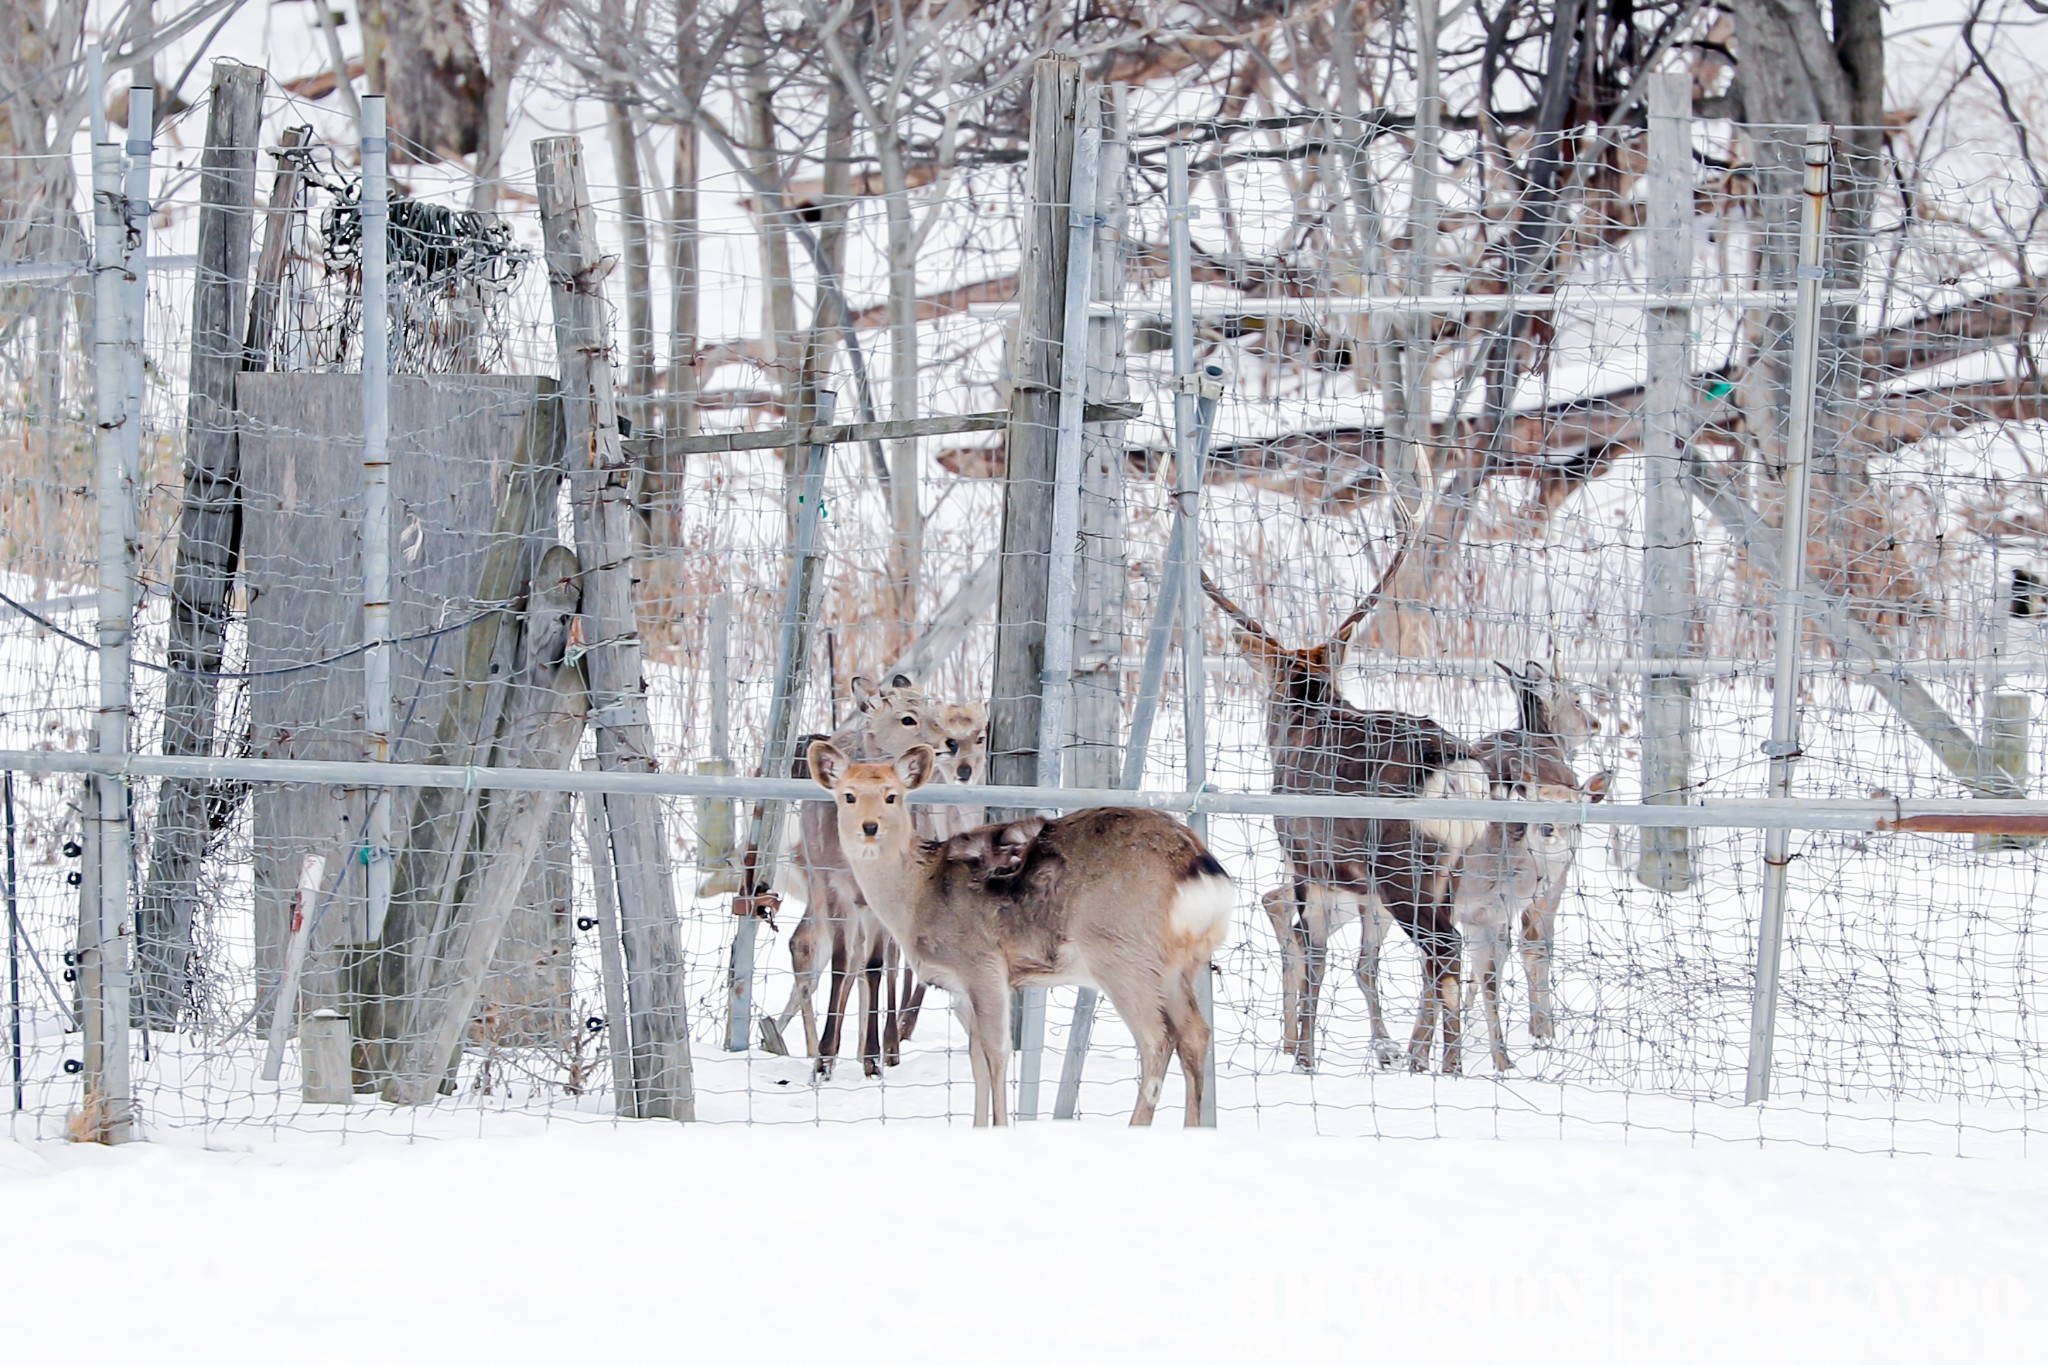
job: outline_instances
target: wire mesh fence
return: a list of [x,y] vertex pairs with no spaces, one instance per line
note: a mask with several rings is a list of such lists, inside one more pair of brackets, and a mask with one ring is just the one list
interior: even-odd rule
[[[884,939],[835,931],[816,827],[774,818],[805,734],[909,732],[955,760],[922,832],[963,830],[1036,753],[1004,710],[1004,631],[1064,620],[1062,785],[1198,812],[1237,898],[1211,983],[1220,1120],[1386,1135],[1618,1132],[1949,1152],[2028,1143],[2042,1102],[2034,836],[1879,828],[1963,795],[2022,816],[2044,653],[2034,287],[2003,200],[2024,187],[1974,150],[1838,133],[1819,265],[1799,262],[1804,134],[1674,114],[1502,165],[1453,141],[1426,185],[1412,143],[1318,110],[1248,126],[1131,94],[1090,108],[1093,201],[1068,204],[1075,163],[973,165],[905,190],[724,180],[689,220],[588,196],[589,268],[569,268],[544,177],[445,186],[408,164],[389,211],[392,760],[403,776],[371,781],[363,625],[362,184],[354,145],[273,95],[224,143],[216,99],[179,114],[178,140],[222,150],[129,205],[126,269],[138,275],[128,581],[134,656],[119,820],[99,818],[83,761],[103,720],[98,385],[132,380],[96,361],[89,213],[0,222],[6,500],[4,730],[9,759],[10,1002],[19,999],[17,1132],[77,1123],[102,838],[126,824],[132,1099],[141,1130],[406,1131],[507,1113],[804,1123],[973,1117],[974,1083],[964,1029],[935,993],[906,1039],[900,1012],[863,1019],[862,990],[909,999]],[[1501,808],[1441,807],[1465,831],[1435,845],[1456,984],[1432,1046],[1407,1041],[1446,940],[1351,866],[1339,816],[1380,835],[1417,811],[1327,800],[1420,796],[1420,785],[1345,783],[1282,734],[1286,706],[1342,707],[1433,719]],[[1131,1031],[1062,985],[1022,1009],[1019,1108],[1051,1114],[1069,1055],[1075,1113],[1121,1117],[1139,1064]],[[1021,430],[1071,397],[1072,554],[1046,541],[1069,600],[1020,618],[1013,522],[1060,495],[1052,473],[1020,470]],[[1087,259],[1086,364],[1032,409],[1030,249],[1070,237]],[[1769,822],[1792,825],[1771,1103],[1745,1106]],[[1787,471],[1811,453],[1794,751],[1771,752]],[[1199,477],[1197,564],[1222,599],[1172,652],[1175,523]],[[1799,345],[1813,346],[1813,438],[1793,429]],[[1797,807],[1762,807],[1773,760],[1796,760]],[[601,570],[631,580],[623,619],[592,606]],[[573,298],[595,298],[601,347],[564,325]],[[803,999],[839,1044],[836,1066],[815,1063]],[[1541,773],[1506,740],[1552,724]],[[1200,746],[1181,704],[1194,670]]]

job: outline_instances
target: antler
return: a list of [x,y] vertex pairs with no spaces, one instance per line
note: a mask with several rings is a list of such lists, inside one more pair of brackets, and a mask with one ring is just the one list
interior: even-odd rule
[[1209,577],[1205,571],[1198,570],[1200,581],[1205,592],[1245,633],[1276,649],[1280,648],[1278,641],[1271,633],[1221,590]]
[[1387,563],[1378,580],[1366,598],[1336,628],[1333,638],[1340,643],[1348,643],[1349,634],[1374,611],[1418,538],[1418,534],[1411,534],[1402,540]]

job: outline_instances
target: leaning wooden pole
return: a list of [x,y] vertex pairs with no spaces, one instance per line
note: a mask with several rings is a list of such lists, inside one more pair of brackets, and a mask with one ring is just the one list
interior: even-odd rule
[[[240,463],[235,421],[235,383],[244,365],[256,165],[264,73],[257,68],[224,61],[214,66],[206,141],[200,164],[198,229],[183,488],[172,588],[161,747],[166,756],[186,757],[211,755],[215,740],[218,680],[240,547]],[[168,779],[160,788],[149,868],[138,910],[139,1015],[150,1029],[176,1028],[188,991],[193,911],[208,832],[208,785],[203,779]]]
[[[585,659],[598,762],[605,771],[657,771],[644,691],[632,580],[634,533],[632,473],[623,455],[602,286],[608,263],[600,253],[578,137],[537,139],[533,151],[562,387],[561,398],[577,553],[585,568],[582,603],[588,644]],[[627,975],[635,1112],[640,1117],[691,1119],[693,1103],[681,942],[670,878],[665,820],[657,798],[608,794],[601,805],[614,861]]]

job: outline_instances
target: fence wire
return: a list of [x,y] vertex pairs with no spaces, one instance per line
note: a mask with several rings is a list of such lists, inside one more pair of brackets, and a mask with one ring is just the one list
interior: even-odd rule
[[[1468,742],[1519,723],[1504,665],[1559,677],[1595,723],[1569,773],[1616,803],[1756,797],[1765,789],[1777,579],[1764,560],[1781,516],[1801,132],[1692,123],[1683,291],[1654,285],[1644,134],[1620,129],[1578,149],[1550,221],[1502,233],[1501,206],[1533,203],[1517,171],[1448,144],[1430,253],[1412,258],[1409,147],[1315,113],[1251,130],[1136,101],[1108,128],[1097,200],[1088,401],[1127,406],[1085,427],[1067,784],[1117,787],[1175,508],[1172,228],[1162,127],[1193,145],[1191,308],[1197,359],[1223,372],[1199,522],[1203,570],[1287,648],[1320,644],[1415,542],[1340,665],[1357,704],[1431,717]],[[825,388],[842,424],[1008,411],[1018,348],[1017,278],[1032,207],[1025,166],[985,164],[907,191],[913,259],[882,195],[785,186],[786,217],[734,176],[710,182],[691,224],[597,193],[602,295],[629,467],[637,637],[655,768],[668,773],[762,773],[796,518],[823,518],[811,661],[793,732],[827,734],[859,721],[860,681],[914,674],[928,721],[978,749],[993,677],[1008,451],[1000,429],[834,443],[815,510],[794,504],[805,447],[708,448],[810,420]],[[1557,898],[1545,1037],[1517,941],[1499,973],[1508,1070],[1495,1072],[1480,1006],[1466,1008],[1463,1076],[1405,1065],[1423,965],[1402,931],[1385,932],[1377,974],[1393,1045],[1376,1040],[1353,963],[1384,931],[1362,898],[1334,905],[1310,1070],[1290,1045],[1287,958],[1261,897],[1294,905],[1288,863],[1268,817],[1212,813],[1207,838],[1239,887],[1235,925],[1213,983],[1221,1121],[1393,1136],[1550,1132],[1797,1141],[1884,1151],[2025,1147],[2043,1104],[2043,968],[2031,927],[2042,847],[2013,835],[1795,834],[1772,1104],[1744,1107],[1763,843],[1753,830],[1684,829],[1685,876],[1646,886],[1647,833],[1592,810]],[[599,1119],[621,1111],[622,984],[647,968],[621,905],[616,797],[544,798],[498,789],[395,794],[400,891],[383,926],[363,894],[367,788],[244,776],[132,782],[133,922],[141,979],[131,1051],[143,1130],[412,1131],[504,1113]],[[1876,679],[1907,680],[2026,793],[2048,657],[2048,513],[2030,340],[2039,310],[2005,203],[2025,186],[1981,153],[1841,138],[1826,262],[1809,599],[1837,598],[1888,653],[1875,665],[1811,606],[1802,643],[1800,797],[1907,800],[1969,793]],[[228,418],[192,397],[202,267],[148,274],[134,544],[133,753],[157,753],[190,716],[187,600],[195,449],[210,439],[233,447],[233,577],[207,673],[204,754],[362,761],[360,287],[355,150],[336,136],[278,154],[304,109],[269,97],[255,165],[258,204],[296,174],[293,203],[247,218],[252,272],[271,254],[276,326],[242,366]],[[546,444],[558,346],[536,182],[443,183],[419,166],[392,211],[395,761],[514,767],[600,764],[572,674],[604,641],[549,604],[551,546],[583,550],[574,476],[587,452]],[[810,900],[795,821],[766,857],[783,906],[755,942],[744,1050],[728,1051],[743,803],[654,797],[680,1002],[699,1121],[828,1123],[970,1117],[973,1089],[960,1026],[935,996],[899,1057],[863,1075],[858,1002],[828,1078],[786,1020],[778,1057],[759,1032],[799,991],[789,953]],[[88,273],[0,283],[0,438],[6,442],[0,748],[68,754],[92,746],[97,518]],[[88,851],[80,778],[25,761],[13,779],[9,899],[22,1057],[16,1131],[60,1132],[79,1105],[77,948]],[[1271,682],[1220,611],[1205,608],[1207,785],[1228,792],[1272,787]],[[434,999],[502,864],[516,883],[453,1065],[422,1106],[375,1098]],[[1657,654],[1645,619],[1646,447],[1666,419],[1692,462],[1690,594],[1678,655]],[[355,1103],[312,1103],[297,1046],[262,1078],[280,994],[287,1014],[335,1011],[354,1037]],[[1644,790],[1646,678],[1685,679],[1690,774],[1681,793]],[[1120,1118],[1133,1100],[1131,1036],[1106,1009],[1095,1027],[1078,1112]],[[200,179],[160,172],[150,252],[176,260],[199,251]],[[1144,785],[1188,789],[1178,662],[1158,699]],[[12,263],[80,260],[89,243],[66,212],[0,226]],[[1654,315],[1675,319],[1689,356],[1676,418],[1654,415],[1647,340]],[[1041,1111],[1049,1113],[1075,1001],[1066,987],[1050,998]],[[205,104],[176,116],[184,145],[204,142]]]

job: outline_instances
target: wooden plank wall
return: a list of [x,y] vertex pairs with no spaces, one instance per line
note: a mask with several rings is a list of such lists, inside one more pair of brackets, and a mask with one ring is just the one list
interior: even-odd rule
[[[239,392],[246,524],[243,530],[249,670],[262,672],[331,656],[360,643],[359,556],[361,420],[359,388],[352,374],[245,374]],[[531,404],[544,401],[543,380],[529,377],[439,376],[392,379],[393,633],[400,638],[470,619],[479,608],[473,598],[512,454]],[[571,870],[567,814],[551,832],[500,946],[478,1013],[482,1028],[505,1045],[558,1041],[575,1023],[570,1005]],[[305,785],[256,788],[250,796],[254,842],[255,939],[260,990],[272,985],[281,966],[288,906],[307,853],[327,856],[330,885],[362,827],[361,793]],[[248,712],[254,755],[361,761],[369,757],[362,715],[362,669],[360,655],[323,668],[249,681]],[[394,762],[424,762],[463,641],[452,633],[399,646],[394,661]],[[353,868],[320,926],[303,998],[307,1009],[340,1006],[340,947],[362,938],[363,877]],[[534,535],[528,565],[560,531],[550,524]],[[394,813],[402,831],[409,803]]]

